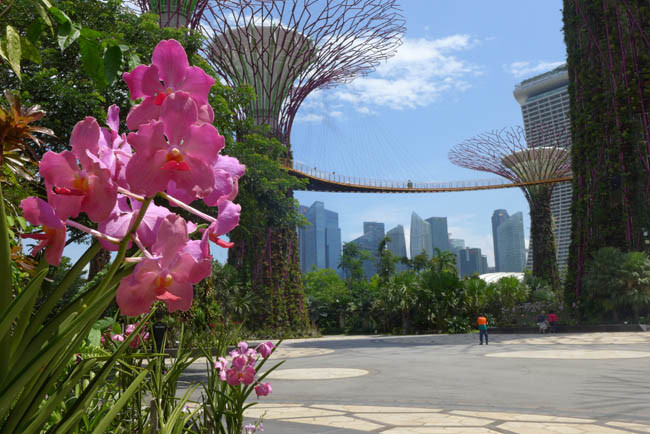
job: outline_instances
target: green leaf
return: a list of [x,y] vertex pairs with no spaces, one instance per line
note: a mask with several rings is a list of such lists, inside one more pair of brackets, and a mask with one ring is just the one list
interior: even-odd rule
[[40,40],[40,37],[45,26],[42,20],[38,19],[34,19],[28,27],[26,33],[26,37],[34,44],[39,44]]
[[83,28],[82,27],[80,36],[87,39],[91,39],[100,40],[103,38],[103,34],[101,32],[91,29],[87,28]]
[[115,323],[114,319],[110,317],[106,317],[96,321],[93,326],[93,329],[96,329],[102,331],[107,329],[112,325]]
[[59,26],[58,38],[58,42],[60,47],[62,51],[71,45],[80,35],[80,27],[75,24],[67,23]]
[[129,57],[128,64],[129,70],[133,70],[134,68],[138,66],[142,63],[141,60],[137,54],[134,54]]
[[21,228],[21,229],[26,230],[27,228],[27,223],[24,217],[19,216],[15,218],[17,219],[16,220]]
[[115,323],[113,326],[113,332],[116,334],[120,334],[122,333],[122,329],[120,324],[119,323]]
[[21,80],[20,66],[21,52],[21,48],[20,37],[18,32],[13,26],[7,25],[6,30],[6,55],[9,63],[11,67],[18,77]]
[[28,38],[21,38],[22,53],[22,57],[27,60],[36,64],[41,64],[42,60],[40,54],[38,50],[32,43]]
[[144,380],[149,372],[148,370],[143,370],[131,383],[129,387],[122,394],[116,403],[112,406],[110,410],[101,420],[91,434],[102,434],[108,431],[110,425],[124,406],[138,390],[140,385]]
[[11,326],[15,319],[23,310],[23,309],[34,295],[38,293],[43,279],[49,270],[45,269],[39,272],[30,282],[28,286],[12,301],[0,317],[0,340],[4,337],[7,332],[11,331]]
[[68,24],[72,25],[72,21],[70,19],[64,12],[59,9],[55,7],[51,7],[48,9],[51,14],[55,17],[59,24],[70,23]]
[[107,49],[104,55],[104,69],[105,77],[106,81],[109,85],[113,83],[117,77],[118,72],[121,65],[122,55],[120,47],[115,44]]
[[7,225],[10,226],[14,226],[15,222],[13,217],[8,215],[7,217],[6,215]]
[[46,10],[42,5],[37,3],[35,6],[38,14],[43,20],[46,25],[52,30],[52,23],[49,16],[47,12],[47,10],[51,9],[51,4],[50,6],[48,2],[48,6]]
[[0,57],[7,62],[8,62],[7,52],[6,45],[6,41],[4,38],[0,38]]
[[82,65],[85,72],[94,80],[98,87],[101,91],[106,85],[106,81],[104,75],[104,68],[103,61],[100,55],[101,48],[100,44],[90,39],[84,38],[80,38],[79,41]]
[[101,342],[100,341],[101,335],[101,331],[98,329],[93,327],[90,331],[88,338],[90,345],[95,346],[100,346]]

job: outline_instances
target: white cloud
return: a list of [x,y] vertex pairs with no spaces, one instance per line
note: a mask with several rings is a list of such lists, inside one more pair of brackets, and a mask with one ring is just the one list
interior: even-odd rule
[[515,78],[519,79],[531,76],[549,71],[565,63],[564,61],[549,62],[540,60],[535,62],[527,61],[519,61],[513,62],[509,65],[503,65],[503,69],[514,76]]
[[297,122],[319,122],[323,121],[324,117],[325,116],[314,113],[309,113],[304,115],[298,114],[296,115],[295,120]]
[[477,44],[467,35],[453,35],[444,38],[436,39],[421,38],[417,39],[405,39],[395,56],[378,66],[376,71],[368,77],[359,77],[336,92],[335,96],[342,101],[361,107],[358,111],[367,109],[368,104],[393,108],[399,110],[409,108],[411,109],[428,105],[438,100],[445,91],[464,91],[470,87],[469,77],[480,74],[480,68],[458,57],[456,53],[470,49]]

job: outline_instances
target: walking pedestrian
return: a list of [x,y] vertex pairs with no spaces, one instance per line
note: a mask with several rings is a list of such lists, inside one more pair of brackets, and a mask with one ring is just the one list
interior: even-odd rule
[[477,322],[480,334],[480,345],[483,345],[483,338],[485,335],[485,344],[488,345],[487,319],[485,315],[481,313],[477,319]]

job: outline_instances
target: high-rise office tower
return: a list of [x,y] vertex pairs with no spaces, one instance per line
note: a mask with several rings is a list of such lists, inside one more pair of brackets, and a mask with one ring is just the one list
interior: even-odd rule
[[316,269],[330,268],[340,273],[339,267],[341,255],[341,232],[338,223],[338,214],[324,208],[324,202],[316,201],[308,208],[304,206],[300,206],[300,211],[309,221],[310,225],[299,229],[298,233],[299,237],[300,251],[301,269],[303,273],[311,271],[315,265]]
[[413,212],[411,217],[410,240],[410,254],[412,259],[424,251],[429,259],[433,257],[431,231],[429,223],[425,221],[414,212]]
[[431,235],[432,241],[432,252],[435,256],[435,249],[437,248],[441,251],[449,251],[449,243],[448,232],[447,217],[431,217],[425,220],[430,226]]
[[[501,265],[498,271],[505,272],[520,272],[524,269],[526,261],[525,252],[525,246],[523,220],[523,216],[522,212],[517,212],[501,221],[496,228],[492,228],[496,230],[496,235],[494,239],[495,251],[495,262]],[[493,225],[494,225],[494,215],[493,217]],[[496,247],[498,244],[498,251]]]
[[492,223],[493,245],[494,250],[495,266],[495,271],[502,271],[500,267],[499,253],[499,249],[497,233],[497,228],[503,221],[507,220],[509,216],[507,211],[503,209],[498,209],[494,211],[491,219]]
[[[395,257],[400,258],[406,258],[407,256],[405,237],[403,225],[399,225],[389,230],[385,235],[391,239],[387,244],[387,248],[392,252]],[[404,271],[408,268],[406,264],[399,262],[396,265],[396,272],[400,272]]]
[[377,266],[376,262],[378,255],[378,250],[379,244],[385,235],[384,223],[370,222],[364,222],[363,225],[364,231],[364,235],[350,242],[357,244],[362,249],[370,252],[374,260],[369,260],[363,261],[364,274],[366,278],[370,278],[377,273]]
[[465,248],[465,243],[463,239],[457,239],[449,238],[450,251],[454,254],[456,255],[456,265],[459,275],[460,275],[461,266],[459,254],[460,250]]
[[[514,96],[521,106],[522,110],[523,120],[529,146],[543,146],[548,144],[543,142],[544,130],[551,130],[568,133],[570,126],[569,112],[568,73],[566,64],[555,69],[523,81],[515,87]],[[551,210],[555,225],[554,231],[556,244],[558,270],[563,274],[567,264],[571,233],[571,219],[570,212],[572,193],[571,183],[562,183],[555,186],[551,200]],[[532,249],[530,245],[527,266],[532,266]]]
[[463,249],[459,250],[460,274],[461,277],[470,276],[475,273],[482,274],[487,268],[487,258],[483,262],[483,256],[480,248],[472,248],[468,247]]

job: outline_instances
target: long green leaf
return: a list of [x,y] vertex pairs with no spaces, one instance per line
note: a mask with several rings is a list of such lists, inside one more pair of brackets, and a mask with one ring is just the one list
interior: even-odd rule
[[26,288],[14,299],[0,317],[0,341],[11,329],[11,325],[31,299],[37,295],[44,277],[47,275],[48,270],[44,269],[37,273]]
[[20,36],[17,30],[11,25],[6,25],[6,39],[7,43],[6,48],[6,54],[10,65],[13,70],[16,74],[19,79],[21,79],[20,65],[21,53],[21,47]]
[[140,384],[146,377],[149,372],[145,370],[136,377],[126,391],[124,391],[116,403],[112,406],[110,411],[105,415],[93,431],[92,434],[104,434],[111,423],[124,406],[138,390]]
[[122,53],[120,47],[116,45],[112,45],[114,46],[109,47],[104,54],[104,69],[105,79],[108,85],[110,85],[116,80],[119,69],[121,65],[122,59]]
[[0,306],[8,306],[12,300],[12,283],[11,260],[11,255],[10,244],[8,236],[6,215],[4,207],[4,199],[0,184],[0,278]]
[[32,417],[26,419],[17,427],[18,431],[24,434],[35,434],[40,432],[44,423],[46,423],[52,413],[67,396],[68,392],[80,382],[83,377],[89,373],[96,364],[97,360],[93,359],[89,359],[81,362],[60,385],[52,395],[50,395],[45,406],[41,407],[33,413]]
[[67,411],[64,420],[48,431],[63,434],[67,434],[78,422],[84,413],[88,403],[111,372],[115,363],[121,356],[124,351],[128,348],[131,341],[137,336],[139,336],[140,331],[144,325],[150,318],[150,313],[123,342],[116,350],[108,361],[104,365],[100,371],[87,387],[79,398],[71,408]]

